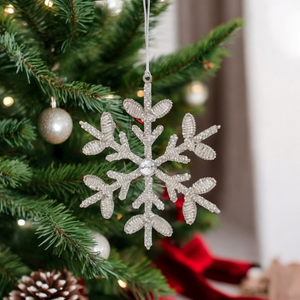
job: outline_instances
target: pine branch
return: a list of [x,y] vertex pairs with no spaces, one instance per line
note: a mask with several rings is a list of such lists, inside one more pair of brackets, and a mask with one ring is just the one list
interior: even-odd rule
[[151,299],[151,295],[154,299],[163,296],[167,296],[175,292],[170,288],[166,288],[167,286],[166,278],[155,268],[150,268],[152,263],[149,259],[145,257],[143,253],[136,248],[132,247],[127,249],[121,253],[121,257],[127,262],[129,268],[136,270],[136,279],[134,282],[136,283],[134,287],[135,288],[134,292],[141,297],[137,299],[142,299],[145,294],[141,287],[139,282],[139,278],[143,278],[143,280],[151,282],[155,277],[156,283],[157,281],[158,293],[154,290],[148,290],[146,297],[147,299]]
[[8,157],[0,157],[0,185],[7,186],[11,186],[9,187],[15,188],[21,185],[21,184],[25,182],[29,182],[32,176],[32,172],[28,165],[28,164],[25,163],[19,160],[10,160],[6,158]]
[[4,118],[19,117],[29,117],[32,115],[37,116],[34,114],[33,105],[36,109],[42,104],[38,102],[45,97],[36,84],[28,85],[26,74],[21,72],[16,75],[15,63],[10,61],[8,57],[4,51],[0,51],[0,97],[4,97],[10,95],[15,100],[14,105],[7,107],[2,106],[0,109],[0,119]]
[[6,31],[11,33],[12,32],[16,32],[18,29],[18,24],[17,22],[13,22],[13,17],[8,17],[4,12],[4,7],[1,7],[1,4],[0,7],[0,35],[3,35]]
[[47,22],[45,22],[45,16],[42,12],[41,2],[37,1],[23,0],[24,1],[14,0],[10,0],[10,4],[14,6],[15,12],[14,14],[16,19],[20,21],[25,22],[27,26],[31,29],[30,31],[35,33],[39,40],[43,41],[47,40],[46,30],[47,26]]
[[63,21],[68,26],[63,26],[62,29],[64,29],[59,40],[63,41],[61,48],[62,52],[67,51],[78,37],[83,36],[88,32],[91,23],[93,22],[95,5],[94,1],[70,0],[67,1],[63,0],[53,0],[54,4],[54,9],[58,18],[60,18],[60,22]]
[[[44,47],[45,48],[39,47],[43,52],[45,49],[47,54],[52,56],[56,53],[63,52],[72,47],[77,38],[86,34],[94,18],[94,1],[68,0],[53,0],[54,4],[51,9],[44,4],[44,1],[35,1],[25,0],[21,1],[13,0],[9,2],[15,7],[15,19],[21,23],[26,24],[26,28],[19,27],[20,31],[27,34],[34,34],[34,38],[28,42],[38,45],[41,41]],[[55,53],[50,52],[52,47],[55,47]],[[52,35],[54,30],[56,31],[56,36]],[[65,22],[65,26],[60,25]],[[60,27],[59,31],[55,30]]]
[[[33,176],[30,183],[26,186],[26,191],[31,194],[42,195],[47,195],[51,198],[60,199],[67,205],[71,203],[76,204],[79,200],[83,201],[86,198],[90,196],[91,191],[83,183],[83,176],[89,174],[98,176],[109,181],[113,181],[106,175],[109,170],[115,170],[124,173],[129,173],[136,169],[136,166],[129,162],[122,162],[118,161],[110,162],[104,161],[101,157],[101,163],[95,163],[96,157],[93,161],[82,164],[52,164],[45,168],[33,168]],[[137,138],[130,138],[130,147],[135,154],[143,155],[143,149]]]
[[24,265],[19,257],[15,254],[14,254],[7,248],[3,245],[0,245],[0,295],[1,299],[11,290],[16,282],[23,276],[29,273],[30,270]]
[[[88,81],[95,80],[96,77],[100,82],[113,88],[114,89],[118,89],[122,84],[122,76],[131,70],[133,65],[139,61],[139,56],[138,52],[144,44],[144,28],[143,30],[144,19],[143,6],[142,1],[135,0],[125,2],[121,13],[117,17],[113,18],[104,24],[103,33],[98,37],[97,41],[100,46],[94,52],[89,61],[89,65],[84,78]],[[151,1],[151,18],[150,27],[153,28],[156,24],[156,17],[164,11],[165,11],[168,5],[167,3],[156,0]]]
[[125,220],[119,220],[117,216],[122,215],[130,216],[130,212],[131,201],[128,200],[132,198],[132,193],[139,195],[143,189],[143,185],[139,184],[135,184],[131,186],[127,197],[128,201],[120,201],[117,192],[114,197],[115,207],[114,214],[110,220],[99,218],[99,207],[95,205],[89,208],[85,209],[80,208],[79,205],[83,200],[91,196],[91,191],[83,182],[83,176],[89,174],[95,175],[99,176],[107,181],[113,181],[105,174],[110,170],[117,170],[121,172],[129,173],[137,167],[132,164],[123,165],[121,170],[117,169],[117,165],[120,165],[120,162],[112,163],[103,162],[100,164],[92,162],[85,164],[63,164],[57,166],[52,164],[45,169],[33,169],[33,177],[29,184],[22,189],[28,193],[43,197],[45,195],[49,198],[57,199],[62,203],[73,210],[76,214],[77,218],[86,224],[90,228],[94,230],[101,230],[103,234],[110,236],[114,234],[118,236],[123,233],[123,229],[125,224]]
[[83,184],[83,176],[87,174],[97,174],[103,177],[106,177],[106,172],[114,166],[105,162],[100,164],[93,163],[81,164],[63,164],[56,166],[52,164],[45,169],[34,169],[34,175],[28,187],[28,190],[38,195],[45,195],[47,194],[54,198],[63,199],[68,203],[71,199],[74,204],[74,199],[78,201],[78,199],[84,199],[84,197],[88,197],[90,193],[89,189]]
[[[101,50],[101,56],[100,60],[106,62],[106,63],[116,59],[121,60],[125,55],[126,59],[130,55],[134,54],[144,43],[144,33],[143,29],[144,19],[143,5],[142,1],[136,0],[132,0],[132,1],[125,3],[123,8],[116,22],[114,22],[107,24],[105,34],[101,37],[102,41]],[[151,17],[154,18],[157,16],[167,8],[168,4],[164,3],[162,4],[155,0],[151,4]],[[154,28],[155,22],[152,21],[150,26]],[[132,49],[129,53],[128,49],[129,45]],[[133,48],[132,44],[137,44]]]
[[103,28],[106,23],[110,21],[110,14],[108,9],[103,5],[99,5],[95,5],[94,17],[93,21],[89,26],[88,30],[86,33],[76,37],[76,40],[72,44],[70,48],[59,56],[58,60],[60,65],[60,69],[64,70],[64,74],[68,74],[68,78],[71,80],[77,80],[96,83],[101,83],[102,85],[106,85],[105,81],[100,80],[96,77],[93,77],[87,69],[89,68],[94,69],[98,69],[98,66],[94,63],[98,62],[98,50],[102,44],[101,37],[104,31]]
[[8,119],[0,120],[0,142],[7,144],[11,147],[15,147],[32,148],[32,143],[36,138],[35,128],[32,124],[28,119],[25,118],[20,120],[14,119]]
[[[21,197],[16,193],[5,190],[0,190],[0,212],[8,213],[15,217],[33,220],[38,227],[36,231],[40,239],[42,239],[41,245],[45,245],[47,250],[50,248],[55,255],[67,257],[66,261],[69,270],[73,272],[75,276],[84,276],[87,278],[97,278],[102,275],[106,278],[110,278],[121,279],[127,283],[129,288],[134,292],[144,293],[145,297],[150,292],[157,296],[170,292],[166,282],[162,282],[162,274],[158,271],[151,271],[157,276],[149,278],[144,269],[145,265],[142,266],[141,270],[136,269],[137,266],[131,267],[117,257],[112,255],[110,259],[106,260],[95,254],[90,250],[94,243],[87,228],[66,210],[64,206],[51,200],[44,200],[40,199],[32,200],[25,197]],[[148,261],[148,267],[151,265]]]
[[[155,82],[155,86],[159,88],[159,85],[166,86],[180,86],[193,79],[194,76],[202,73],[208,69],[211,74],[219,67],[220,57],[226,53],[220,49],[220,48],[238,28],[242,27],[242,21],[238,19],[220,26],[215,29],[207,36],[196,43],[185,47],[176,53],[162,56],[150,62],[150,68],[152,75],[152,82]],[[126,87],[120,91],[121,94],[125,94],[135,90],[135,89],[141,85],[141,79],[144,73],[145,68],[144,64],[140,66],[123,76],[124,83]],[[194,73],[198,68],[198,74]]]
[[17,72],[25,70],[30,83],[30,77],[34,78],[44,93],[55,96],[58,103],[61,101],[68,107],[79,107],[84,111],[89,110],[96,111],[101,113],[108,109],[114,117],[117,123],[122,124],[126,123],[127,119],[123,114],[119,97],[112,95],[110,89],[99,85],[92,85],[81,82],[73,82],[69,84],[61,84],[59,78],[47,68],[40,58],[35,54],[34,50],[27,49],[24,45],[18,46],[13,35],[6,33],[0,38],[0,49],[5,50],[12,61],[16,62]]
[[[166,296],[175,292],[171,289],[166,286],[166,280],[161,273],[161,272],[151,266],[151,261],[145,257],[144,253],[138,248],[134,246],[121,251],[119,255],[113,250],[110,256],[116,259],[122,259],[127,266],[131,275],[134,279],[135,285],[130,287],[130,291],[134,294],[137,299],[157,299],[162,296]],[[89,295],[91,299],[99,299],[99,296],[102,300],[102,294],[111,295],[115,294],[115,290],[120,291],[121,296],[124,296],[120,298],[127,298],[122,291],[118,285],[115,279],[110,278],[104,282],[99,284],[99,280],[91,280],[86,282],[87,289],[88,288],[97,286],[96,290],[97,292],[97,298],[92,295]],[[157,289],[150,289],[144,290],[141,288],[145,281],[151,282],[156,280],[156,285]],[[153,284],[149,284],[150,287]],[[135,270],[135,272],[131,271]]]

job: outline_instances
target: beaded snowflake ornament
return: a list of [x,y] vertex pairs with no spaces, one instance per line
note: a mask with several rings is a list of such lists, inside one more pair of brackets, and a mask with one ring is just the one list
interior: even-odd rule
[[86,122],[79,122],[82,128],[96,138],[83,147],[83,153],[87,155],[97,155],[107,148],[111,148],[117,152],[107,156],[106,160],[110,161],[125,159],[129,159],[138,166],[133,172],[126,174],[108,170],[107,177],[117,180],[109,186],[100,178],[94,175],[86,175],[83,180],[86,185],[97,193],[81,202],[80,207],[85,208],[99,201],[102,216],[108,220],[112,215],[114,210],[113,192],[120,188],[119,199],[124,200],[127,195],[131,182],[143,175],[145,182],[145,189],[137,199],[133,202],[132,207],[137,210],[144,203],[144,214],[135,215],[126,222],[124,230],[128,234],[133,234],[144,227],[144,244],[148,250],[152,245],[152,228],[163,235],[170,237],[173,232],[171,225],[164,219],[151,211],[154,204],[159,210],[164,210],[164,204],[153,191],[153,175],[164,182],[171,201],[175,203],[177,199],[177,193],[184,193],[183,213],[186,223],[191,224],[195,221],[197,210],[196,203],[214,213],[221,213],[217,206],[205,199],[201,195],[208,192],[215,187],[216,183],[215,179],[209,177],[200,179],[189,188],[181,183],[190,179],[190,174],[167,175],[158,168],[167,161],[172,161],[186,164],[191,160],[181,153],[187,150],[194,152],[199,157],[206,160],[214,160],[217,154],[212,148],[202,143],[206,139],[217,132],[220,126],[212,126],[195,136],[196,126],[194,117],[189,113],[184,116],[182,127],[184,142],[176,147],[177,135],[172,135],[164,154],[156,159],[152,159],[152,146],[154,142],[163,131],[163,126],[159,125],[152,131],[152,123],[166,115],[172,108],[172,101],[167,99],[161,101],[152,107],[151,92],[151,85],[152,77],[148,73],[148,77],[144,76],[144,108],[137,102],[131,99],[124,100],[123,107],[129,115],[142,120],[144,124],[144,131],[134,124],[131,129],[144,146],[144,158],[138,156],[132,152],[127,138],[124,132],[119,132],[120,144],[114,140],[114,131],[116,126],[110,113],[106,112],[101,115],[101,132]]

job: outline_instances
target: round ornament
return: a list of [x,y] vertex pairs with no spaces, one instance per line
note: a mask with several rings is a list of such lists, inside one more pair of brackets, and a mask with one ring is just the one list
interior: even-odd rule
[[199,81],[193,81],[187,86],[186,91],[185,98],[187,103],[192,106],[198,106],[204,104],[208,97],[208,90],[207,86],[203,83]]
[[93,247],[92,247],[91,251],[98,254],[99,252],[99,256],[107,260],[110,254],[110,245],[108,241],[103,235],[99,233],[93,232],[92,235],[93,239],[96,243],[97,244]]
[[110,10],[111,14],[115,16],[119,14],[122,10],[123,6],[123,0],[107,0],[103,1],[103,0],[101,1],[95,1],[95,5],[100,7],[101,6],[105,6]]
[[107,6],[112,13],[112,14],[117,15],[122,11],[123,5],[123,1],[121,0],[107,0],[106,3],[107,1]]
[[56,108],[56,104],[53,96],[51,99],[51,106],[53,107],[44,110],[39,117],[38,124],[38,129],[43,138],[48,142],[52,144],[58,144],[62,143],[68,139],[72,131],[73,125],[72,119],[68,112],[60,108]]

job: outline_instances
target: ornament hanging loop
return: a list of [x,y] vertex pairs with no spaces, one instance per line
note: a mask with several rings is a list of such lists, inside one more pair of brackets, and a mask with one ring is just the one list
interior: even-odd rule
[[50,104],[52,108],[56,108],[56,98],[53,96],[51,96],[51,99]]
[[144,75],[143,76],[143,81],[146,83],[151,83],[152,81],[152,76],[150,72],[145,71]]
[[149,60],[150,62],[149,55],[149,32],[150,14],[150,1],[152,0],[143,0],[144,14],[144,23],[145,37],[146,55],[146,67],[145,72],[143,77],[143,81],[146,83],[152,82],[152,78],[149,67]]

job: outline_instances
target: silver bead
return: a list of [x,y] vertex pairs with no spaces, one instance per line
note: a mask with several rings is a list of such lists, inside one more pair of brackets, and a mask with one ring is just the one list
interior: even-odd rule
[[67,140],[71,133],[72,132],[73,124],[71,117],[68,112],[60,108],[49,108],[44,110],[39,117],[38,124],[38,129],[43,138],[48,142],[52,144],[59,144]]
[[154,162],[150,159],[144,159],[141,163],[139,167],[142,174],[146,176],[150,176],[154,174],[156,169]]

